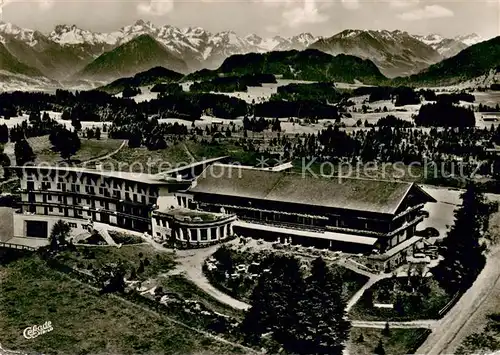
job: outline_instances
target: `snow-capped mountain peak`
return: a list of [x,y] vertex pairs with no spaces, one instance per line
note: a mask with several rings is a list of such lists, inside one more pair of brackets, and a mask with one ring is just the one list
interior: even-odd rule
[[422,36],[416,35],[415,38],[426,44],[431,46],[439,43],[443,41],[444,39],[444,37],[438,34],[428,34],[430,35]]
[[255,34],[251,34],[244,37],[245,40],[254,45],[258,45],[263,42],[263,38]]
[[458,36],[454,38],[447,38],[439,34],[419,35],[412,36],[425,44],[430,46],[440,53],[445,58],[451,57],[457,54],[464,49],[470,46],[478,43],[484,41],[482,37],[474,33],[473,34]]
[[61,45],[75,45],[84,44],[97,45],[101,44],[116,45],[118,37],[116,33],[96,33],[78,28],[76,25],[57,25],[53,31],[49,34],[48,38],[52,41]]
[[203,36],[208,36],[212,34],[200,27],[188,27],[181,30],[181,32],[185,35],[189,35],[198,37]]
[[154,32],[158,29],[149,21],[145,21],[141,19],[137,20],[134,24],[127,26],[124,27],[125,32]]
[[19,27],[10,23],[0,22],[0,35],[1,33],[3,38],[2,43],[4,43],[7,37],[11,37],[26,43],[30,46],[34,46],[38,43],[37,39],[37,35],[41,35],[40,33],[34,30],[22,28]]
[[456,40],[461,42],[467,45],[467,46],[471,46],[484,41],[484,39],[480,36],[475,33],[474,33],[467,35],[463,35],[455,37]]
[[[203,68],[217,68],[228,56],[253,52],[261,53],[272,51],[304,50],[308,48],[315,48],[334,55],[342,53],[370,59],[389,75],[401,75],[410,73],[414,70],[419,70],[446,57],[452,56],[464,49],[483,40],[479,35],[473,34],[449,39],[437,34],[414,36],[402,31],[348,29],[328,38],[317,37],[309,33],[301,33],[291,37],[276,36],[269,38],[254,34],[240,36],[233,31],[226,31],[212,33],[200,27],[192,27],[180,28],[169,25],[158,26],[149,21],[139,20],[112,32],[103,33],[82,29],[75,25],[58,25],[47,35],[7,23],[0,22],[0,42],[23,62],[39,69],[48,76],[52,77],[69,75],[91,62],[97,57],[126,43],[142,35],[149,35],[164,46],[174,57],[182,59],[192,71]],[[53,50],[58,46],[63,47],[68,55],[53,59]],[[34,51],[30,55],[14,43],[14,39],[32,47]]]
[[307,47],[308,46],[317,40],[318,38],[314,36],[310,33],[303,33],[296,36],[292,37],[291,41],[295,41],[302,44]]
[[349,38],[354,37],[362,33],[363,31],[361,30],[357,30],[347,29],[333,36],[335,38]]

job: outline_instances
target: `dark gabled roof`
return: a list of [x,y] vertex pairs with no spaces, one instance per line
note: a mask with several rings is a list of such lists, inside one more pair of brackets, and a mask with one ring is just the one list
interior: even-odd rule
[[215,164],[206,169],[197,179],[195,184],[189,191],[199,193],[232,196],[255,199],[262,199],[283,202],[371,212],[387,214],[394,214],[412,187],[417,186],[412,183],[393,181],[373,180],[353,178],[324,177],[308,175],[247,169],[241,169],[236,166],[232,167]]

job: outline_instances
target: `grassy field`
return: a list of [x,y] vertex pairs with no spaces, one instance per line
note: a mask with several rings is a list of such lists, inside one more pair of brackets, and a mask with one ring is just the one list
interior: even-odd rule
[[136,235],[128,233],[113,231],[108,231],[109,234],[115,242],[115,243],[120,244],[126,245],[133,244],[140,244],[144,243],[144,240],[140,237]]
[[237,161],[243,164],[255,164],[256,160],[259,155],[258,153],[245,151],[243,146],[235,144],[236,142],[224,140],[220,142],[201,143],[199,142],[187,141],[186,146],[194,157],[198,160],[213,158],[223,156],[229,156],[231,160]]
[[428,330],[419,328],[415,329],[390,329],[390,334],[386,336],[382,334],[383,329],[361,328],[352,328],[350,334],[350,338],[348,342],[347,347],[349,354],[364,355],[369,355],[374,353],[374,350],[381,339],[386,355],[404,355],[414,353],[414,349],[420,345],[420,341],[423,341],[427,335]]
[[88,269],[90,264],[93,269],[99,268],[108,263],[123,263],[127,272],[128,277],[132,269],[137,270],[140,264],[140,260],[148,259],[150,264],[144,268],[144,272],[137,275],[138,278],[144,280],[162,273],[166,273],[175,267],[175,263],[173,254],[164,252],[157,252],[154,248],[147,244],[139,245],[124,245],[120,248],[112,247],[94,247],[78,246],[78,253],[69,252],[65,252],[60,255],[61,261],[70,266]]
[[210,309],[217,312],[237,318],[242,318],[244,313],[222,303],[208,295],[194,284],[194,283],[187,279],[182,275],[173,275],[171,276],[165,276],[158,279],[158,284],[163,287],[164,290],[177,293],[183,296],[183,298],[196,300],[202,303]]
[[[147,281],[150,286],[156,285],[162,287],[164,291],[177,293],[186,299],[191,299],[199,301],[206,305],[209,309],[235,317],[241,317],[241,313],[219,302],[199,289],[198,287],[181,275],[170,275],[169,272],[173,270],[175,266],[174,255],[170,253],[162,252],[157,251],[149,245],[145,244],[139,245],[125,245],[120,248],[110,247],[94,247],[78,246],[79,253],[65,252],[61,254],[60,259],[64,264],[82,269],[97,269],[108,263],[115,263],[122,262],[127,270],[126,277],[130,276],[131,271],[139,268],[140,260],[148,259],[151,263],[144,267],[144,273],[136,273],[136,276],[139,281]],[[89,251],[92,255],[89,259]]]
[[[407,278],[397,278],[395,279],[383,279],[378,282],[369,289],[373,291],[373,303],[390,303],[395,305],[393,309],[387,309],[368,306],[363,303],[363,297],[351,310],[349,314],[352,320],[404,321],[422,319],[436,319],[440,318],[439,311],[449,302],[452,297],[443,290],[433,278],[427,278],[425,292],[412,292],[411,288],[407,288]],[[401,309],[397,311],[397,297],[399,296],[401,300]]]
[[[32,352],[42,352],[46,354],[165,354],[232,354],[241,353],[239,349],[222,344],[172,323],[163,318],[136,308],[107,295],[101,296],[95,291],[74,281],[67,279],[57,272],[45,266],[43,262],[35,257],[30,257],[13,262],[0,268],[0,278],[2,285],[0,296],[0,342],[6,349],[19,349]],[[29,341],[23,337],[23,330],[30,325],[39,325],[51,320],[54,330]]]
[[100,161],[104,169],[112,169],[120,171],[157,173],[205,159],[223,156],[229,156],[234,160],[246,164],[256,164],[257,153],[253,152],[246,152],[243,147],[232,142],[224,141],[220,143],[216,142],[202,142],[186,141],[169,146],[167,149],[150,151],[146,148],[131,148],[125,147],[111,158]]
[[150,151],[146,148],[130,148],[126,146],[111,158],[101,161],[103,168],[107,170],[127,171],[128,172],[145,172],[157,173],[159,170],[164,171],[174,168],[181,163],[188,164],[192,162],[192,159],[182,143],[179,143],[162,150]]
[[[118,149],[123,141],[121,140],[111,139],[93,140],[81,139],[81,148],[72,158],[73,161],[78,162],[82,162],[104,156]],[[63,161],[58,152],[53,151],[47,135],[42,137],[31,138],[28,140],[33,150],[37,156],[36,163],[47,163],[52,164]]]

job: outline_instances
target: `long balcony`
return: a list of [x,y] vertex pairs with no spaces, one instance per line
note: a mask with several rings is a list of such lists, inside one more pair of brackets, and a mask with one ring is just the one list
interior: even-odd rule
[[78,197],[84,200],[87,199],[102,200],[107,201],[113,203],[124,203],[132,206],[139,207],[145,207],[151,208],[155,203],[148,203],[136,202],[130,199],[123,199],[110,196],[106,196],[98,194],[94,194],[84,193],[72,191],[44,190],[38,189],[36,190],[18,189],[19,192],[24,193],[31,193],[43,195],[52,195]]
[[[58,203],[36,202],[21,201],[20,204],[26,206],[38,206],[43,207],[64,208],[68,208],[76,210],[87,211],[94,213],[104,213],[109,215],[122,216],[128,218],[150,223],[151,219],[148,217],[144,217],[130,214],[122,212],[116,211],[107,210],[103,208],[91,208],[86,206],[70,205],[66,205]],[[70,218],[76,218],[87,219],[82,216],[75,215]],[[53,214],[45,214],[50,216],[69,217],[71,216],[64,216]]]

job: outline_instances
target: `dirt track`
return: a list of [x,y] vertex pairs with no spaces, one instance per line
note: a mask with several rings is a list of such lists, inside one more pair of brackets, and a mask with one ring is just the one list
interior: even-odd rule
[[[433,332],[427,339],[423,345],[418,349],[417,354],[437,355],[440,354],[453,354],[464,339],[467,336],[481,330],[486,315],[498,309],[500,298],[500,246],[497,244],[488,254],[485,267],[472,286],[461,298],[458,302],[437,324]],[[492,229],[495,234],[499,235],[499,227],[500,217],[498,213],[492,221],[494,224]]]

